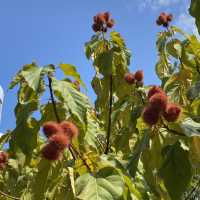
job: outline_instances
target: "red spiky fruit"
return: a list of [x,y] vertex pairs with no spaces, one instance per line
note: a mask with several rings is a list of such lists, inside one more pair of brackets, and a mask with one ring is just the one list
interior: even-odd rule
[[98,13],[96,16],[96,22],[95,20],[96,23],[101,25],[105,23],[105,20],[104,13]]
[[49,138],[49,143],[53,145],[54,147],[55,148],[61,151],[65,149],[69,144],[69,140],[67,136],[62,132],[61,132],[59,133],[58,133]]
[[159,119],[159,112],[155,110],[152,106],[148,106],[144,108],[142,115],[142,117],[145,123],[151,126],[155,125],[158,121]]
[[60,125],[63,130],[63,131],[69,139],[76,138],[78,135],[79,131],[76,125],[73,123],[69,121],[62,121]]
[[112,18],[111,21],[110,19],[107,23],[107,26],[108,28],[112,28],[114,26],[115,22]]
[[172,21],[173,17],[173,15],[172,14],[168,14],[167,17],[167,21],[170,22]]
[[100,25],[95,23],[95,24],[92,25],[92,28],[94,32],[97,32],[101,30],[101,26]]
[[144,74],[143,70],[138,70],[137,72],[136,70],[135,76],[135,80],[138,82],[143,81],[144,75]]
[[128,74],[127,72],[124,76],[124,80],[129,84],[134,84],[135,82],[135,77],[133,73],[128,72]]
[[108,22],[110,17],[110,13],[109,12],[105,12],[104,14],[104,18],[106,22]]
[[163,114],[164,118],[169,122],[174,122],[178,119],[181,114],[181,107],[173,103],[168,103],[165,111]]
[[166,108],[167,104],[167,102],[168,100],[166,95],[162,93],[157,93],[153,95],[149,100],[150,105],[151,105],[154,109],[155,110],[162,112],[162,111],[164,112]]
[[55,147],[52,143],[49,143],[47,144],[42,148],[41,152],[43,156],[45,159],[54,161],[59,159],[61,155],[61,151],[56,148]]
[[0,163],[6,163],[8,160],[8,154],[6,152],[2,151],[0,151]]
[[159,93],[164,93],[165,95],[165,93],[161,88],[157,86],[154,86],[149,90],[148,95],[148,99],[150,99],[154,94]]
[[57,133],[57,132],[61,132],[62,130],[59,125],[58,123],[51,121],[44,123],[43,127],[43,131],[46,137],[48,138]]

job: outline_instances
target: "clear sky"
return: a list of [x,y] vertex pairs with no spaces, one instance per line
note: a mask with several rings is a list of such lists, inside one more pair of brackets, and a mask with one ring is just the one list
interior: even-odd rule
[[120,32],[125,39],[128,47],[133,52],[131,68],[134,72],[137,69],[143,69],[145,74],[145,84],[154,84],[159,83],[154,71],[157,55],[155,47],[156,37],[157,32],[161,30],[155,23],[156,18],[161,11],[167,11],[172,12],[175,16],[175,21],[174,23],[190,31],[195,31],[193,27],[193,19],[187,15],[187,10],[190,0],[71,0],[1,0],[0,7],[0,69],[1,67],[0,83],[4,89],[6,95],[4,101],[2,121],[0,127],[0,133],[15,126],[15,121],[13,111],[16,101],[16,91],[7,91],[8,85],[12,78],[22,65],[36,61],[39,65],[64,63],[69,63],[76,66],[88,88],[88,94],[94,101],[94,96],[89,81],[93,77],[93,72],[91,64],[86,58],[84,54],[84,43],[89,40],[93,33],[91,28],[92,18],[97,12],[104,11],[110,11],[116,22],[115,30]]

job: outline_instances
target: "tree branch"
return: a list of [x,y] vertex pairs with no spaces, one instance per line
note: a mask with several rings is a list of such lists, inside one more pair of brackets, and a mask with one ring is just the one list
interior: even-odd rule
[[60,123],[61,120],[60,119],[56,108],[56,104],[53,93],[52,84],[52,79],[48,76],[49,87],[51,99],[53,106],[55,116],[58,123]]
[[110,94],[109,107],[108,120],[107,135],[107,140],[106,145],[105,154],[108,154],[110,142],[111,128],[112,128],[111,123],[112,118],[111,120],[112,109],[113,97],[113,88],[112,90],[113,84],[112,75],[110,75]]
[[20,200],[20,198],[14,197],[7,194],[1,191],[0,190],[0,195],[5,196],[7,198],[9,198],[15,200]]

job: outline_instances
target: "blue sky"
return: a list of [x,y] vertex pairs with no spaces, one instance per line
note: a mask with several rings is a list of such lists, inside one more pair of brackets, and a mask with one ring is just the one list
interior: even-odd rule
[[0,6],[0,62],[1,70],[0,83],[4,89],[5,93],[5,97],[0,133],[15,126],[15,121],[13,111],[16,101],[16,91],[7,91],[8,85],[12,78],[23,64],[31,63],[34,59],[40,65],[51,64],[57,64],[61,62],[75,65],[80,73],[83,80],[88,87],[88,94],[94,101],[94,96],[89,81],[93,77],[93,72],[91,64],[85,57],[84,52],[84,43],[89,40],[93,33],[91,28],[92,18],[97,12],[104,11],[110,11],[116,22],[115,30],[120,32],[125,39],[128,47],[132,52],[132,58],[131,69],[135,71],[137,69],[143,69],[145,74],[145,84],[152,84],[159,83],[154,71],[157,55],[155,47],[156,37],[157,32],[161,30],[155,23],[155,19],[161,11],[166,11],[171,12],[175,15],[175,19],[174,23],[190,31],[195,31],[193,24],[193,19],[187,15],[187,10],[190,0],[83,0],[75,0],[71,1],[63,0],[19,0],[15,1],[11,0],[2,0]]

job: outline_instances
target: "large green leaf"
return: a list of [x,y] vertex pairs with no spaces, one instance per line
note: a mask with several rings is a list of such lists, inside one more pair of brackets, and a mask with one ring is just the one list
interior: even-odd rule
[[95,176],[88,173],[81,176],[77,179],[75,184],[77,192],[77,198],[83,200],[118,200],[121,195],[122,195],[124,187],[124,184],[123,179],[116,169],[109,167],[105,167],[107,168],[102,168]]
[[145,148],[147,148],[149,141],[150,137],[149,136],[149,132],[147,131],[145,131],[143,136],[142,139],[138,139],[137,143],[136,143],[134,148],[133,153],[129,161],[127,168],[129,172],[129,173],[132,177],[136,177],[135,176],[138,166],[138,164],[141,154]]
[[81,93],[75,89],[71,83],[64,81],[59,81],[55,79],[52,79],[52,87],[54,92],[56,96],[64,105],[65,108],[66,106],[66,110],[70,112],[75,118],[79,120],[82,124],[83,125],[85,124],[86,116],[87,109],[90,107],[90,104],[87,96]]
[[80,74],[76,71],[76,67],[70,64],[65,64],[61,63],[59,66],[66,76],[70,76],[72,77],[79,82],[82,86],[86,88],[85,84],[83,82],[80,77]]
[[173,145],[169,145],[167,146],[163,149],[164,161],[160,170],[160,176],[163,178],[165,186],[167,189],[170,195],[172,200],[179,200],[183,199],[181,197],[187,188],[190,182],[192,174],[191,167],[189,159],[189,155],[188,151],[184,150],[179,142],[178,142]]

